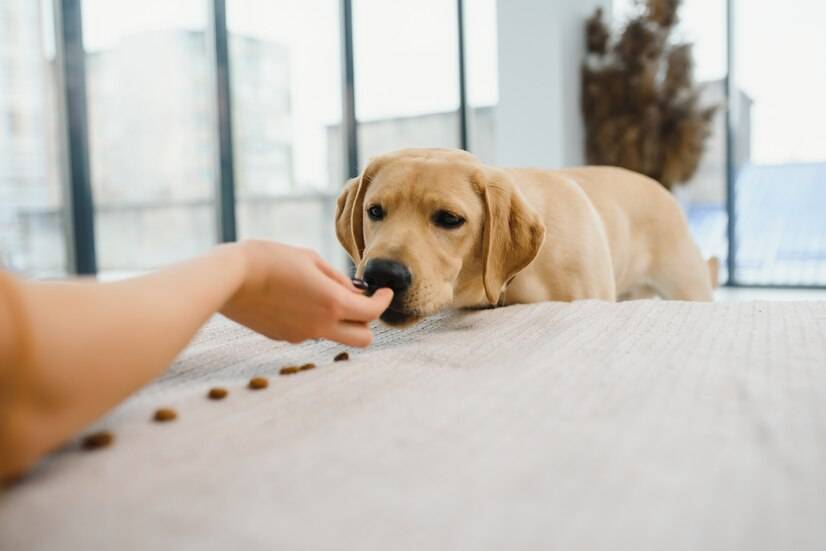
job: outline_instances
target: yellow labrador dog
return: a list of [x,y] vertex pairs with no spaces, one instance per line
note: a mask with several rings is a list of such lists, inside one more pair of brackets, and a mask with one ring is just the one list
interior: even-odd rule
[[685,217],[674,198],[654,180],[620,168],[589,167],[564,170],[504,169],[489,167],[464,150],[408,149],[374,158],[360,177],[350,180],[337,200],[336,234],[357,267],[356,274],[373,287],[391,287],[395,297],[381,319],[391,325],[407,325],[447,307],[478,307],[553,300],[599,299],[609,301],[655,293],[667,299],[706,301],[712,300],[712,277],[689,233]]

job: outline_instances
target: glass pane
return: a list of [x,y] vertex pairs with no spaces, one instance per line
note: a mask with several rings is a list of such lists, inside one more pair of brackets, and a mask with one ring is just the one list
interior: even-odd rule
[[51,3],[29,0],[3,0],[0,4],[0,266],[36,276],[62,275],[67,271],[64,235],[64,218],[60,182],[55,68]]
[[405,147],[459,147],[458,108],[458,47],[456,2],[441,0],[423,0],[416,2],[388,2],[384,0],[354,0],[354,40],[356,83],[356,106],[359,129],[360,162],[362,167],[375,155]]
[[206,29],[207,3],[202,0],[153,0],[138,2],[127,0],[83,0],[84,41],[87,49],[88,108],[93,192],[95,201],[98,266],[102,272],[137,272],[202,252],[215,242],[214,184],[216,176],[215,152],[214,91],[211,56]]
[[745,284],[826,285],[826,127],[823,123],[826,119],[826,40],[822,27],[826,16],[826,4],[818,0],[802,0],[790,4],[756,0],[736,3],[735,24],[735,75],[738,86],[743,90],[739,112],[751,111],[750,124],[738,125],[738,151],[742,151],[736,185],[737,281]]
[[[692,233],[706,258],[714,256],[720,261],[720,282],[727,280],[726,262],[727,254],[726,171],[726,115],[724,107],[725,100],[726,48],[726,3],[718,0],[684,0],[678,13],[679,21],[671,36],[671,44],[691,43],[694,65],[694,81],[700,90],[699,103],[703,106],[717,106],[704,147],[704,153],[693,177],[687,182],[677,186],[672,191],[687,215]],[[644,4],[637,0],[615,0],[613,7],[615,29],[640,13]],[[744,105],[745,110],[739,124],[749,126],[749,109]]]
[[344,179],[339,129],[341,117],[340,25],[338,0],[229,0],[227,10],[230,46],[238,221],[240,236],[268,238],[315,249],[331,261],[344,258],[335,238],[333,222],[336,195]]
[[495,0],[465,0],[465,57],[467,86],[466,90],[469,109],[468,123],[469,127],[469,150],[486,163],[496,165],[495,150],[495,107],[498,101],[497,13]]

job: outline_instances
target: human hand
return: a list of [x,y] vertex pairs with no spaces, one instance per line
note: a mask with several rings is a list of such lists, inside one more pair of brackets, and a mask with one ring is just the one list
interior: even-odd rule
[[296,343],[313,338],[327,338],[347,345],[363,347],[373,342],[369,322],[377,318],[388,306],[393,297],[391,289],[380,289],[371,297],[364,296],[346,276],[336,271],[313,251],[268,241],[246,241],[221,247],[234,249],[243,268],[240,286],[221,310],[222,314],[268,337]]

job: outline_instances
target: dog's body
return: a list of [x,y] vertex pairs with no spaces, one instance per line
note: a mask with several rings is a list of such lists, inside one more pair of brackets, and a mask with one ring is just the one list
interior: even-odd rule
[[709,301],[713,297],[710,271],[689,234],[687,222],[677,202],[663,187],[649,178],[620,168],[588,167],[555,171],[527,169],[497,169],[483,165],[473,156],[459,150],[403,150],[374,160],[361,177],[351,181],[338,201],[337,234],[357,266],[357,275],[371,276],[371,260],[378,260],[377,283],[393,287],[397,295],[384,321],[404,324],[448,306],[461,307],[586,299],[612,300],[656,294],[668,299]]
[[711,300],[711,284],[708,269],[690,235],[686,220],[677,202],[661,185],[647,177],[624,169],[609,167],[585,167],[556,171],[513,169],[506,170],[525,196],[529,205],[536,210],[546,227],[545,243],[534,261],[514,278],[506,293],[506,303],[535,302],[541,300],[573,300],[588,298],[610,300],[652,291],[664,298],[686,300]]

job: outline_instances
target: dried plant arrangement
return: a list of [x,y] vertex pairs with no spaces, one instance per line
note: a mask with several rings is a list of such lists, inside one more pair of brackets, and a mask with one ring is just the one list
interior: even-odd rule
[[699,99],[700,90],[694,83],[691,44],[673,42],[672,33],[677,23],[681,0],[643,0],[639,15],[629,20],[613,40],[611,30],[604,21],[602,9],[597,9],[586,25],[587,56],[582,69],[582,106],[586,129],[586,157],[589,164],[621,166],[650,176],[669,189],[690,179],[699,165],[717,106],[701,106]]

